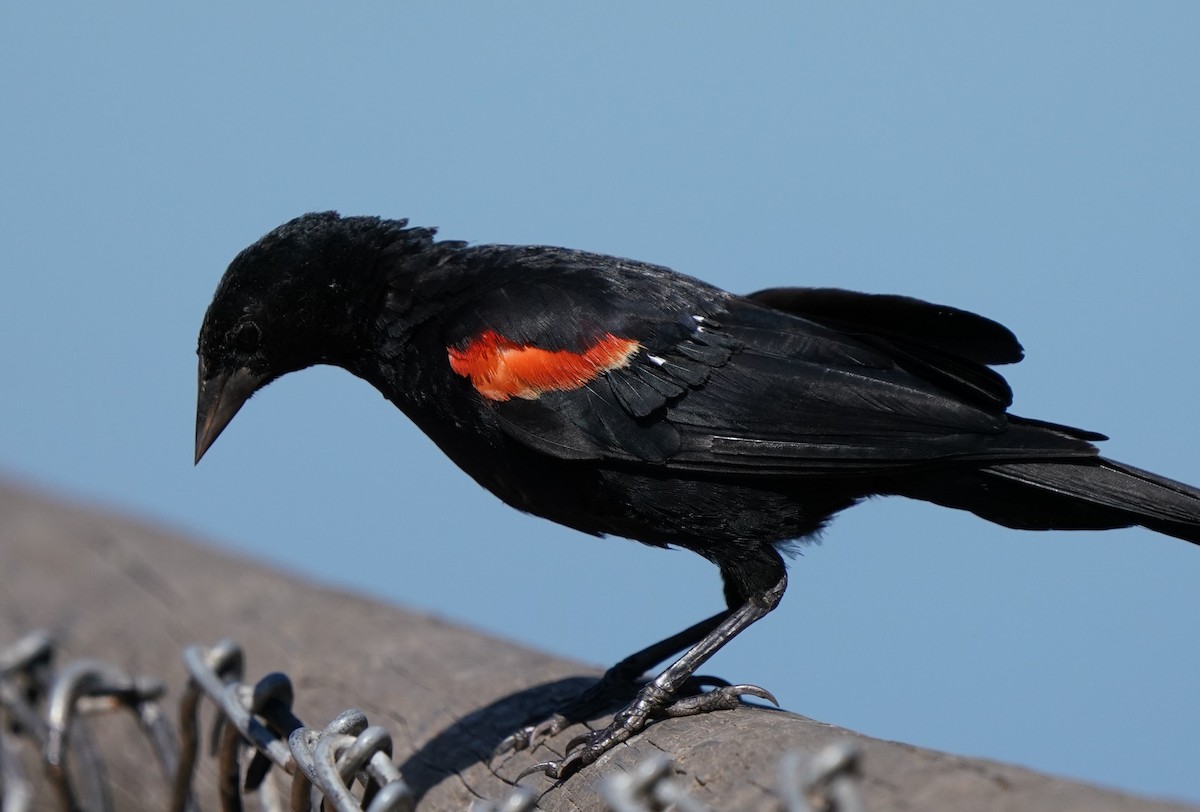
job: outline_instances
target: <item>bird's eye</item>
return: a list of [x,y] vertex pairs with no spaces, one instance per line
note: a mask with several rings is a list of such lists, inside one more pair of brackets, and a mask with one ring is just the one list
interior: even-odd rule
[[238,325],[233,331],[232,340],[232,345],[238,350],[242,352],[249,353],[257,349],[260,339],[260,330],[255,324],[247,322]]

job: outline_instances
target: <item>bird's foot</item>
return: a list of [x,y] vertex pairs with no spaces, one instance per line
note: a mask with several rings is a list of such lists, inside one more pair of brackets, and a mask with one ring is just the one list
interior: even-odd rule
[[[526,724],[504,738],[493,750],[492,759],[503,755],[532,749],[570,727],[596,717],[613,707],[619,702],[635,697],[640,684],[628,679],[624,675],[610,671],[581,695],[550,716],[535,723]],[[693,676],[684,683],[679,692],[685,697],[675,703],[682,706],[704,697],[717,695],[718,691],[703,692],[707,688],[726,689],[731,687],[729,682],[718,677],[706,676]],[[704,700],[705,704],[697,710],[674,713],[669,707],[663,715],[680,716],[736,706],[737,701],[735,697],[732,703],[721,704],[718,700]],[[744,693],[751,693],[774,702],[770,695],[762,696],[754,686],[736,686],[753,689]]]
[[576,737],[567,744],[566,752],[561,759],[540,762],[524,770],[517,778],[518,782],[526,776],[540,772],[555,780],[562,780],[599,758],[604,753],[643,730],[654,712],[666,706],[670,697],[651,683],[644,686],[632,703],[618,713],[608,727]]
[[565,755],[560,759],[540,762],[526,769],[516,778],[517,782],[529,775],[540,772],[555,780],[562,780],[597,760],[600,756],[644,729],[653,718],[690,716],[717,710],[728,710],[740,705],[742,696],[755,696],[779,706],[772,694],[764,689],[751,685],[731,685],[725,683],[709,692],[692,695],[673,701],[673,695],[652,683],[645,685],[632,703],[618,713],[608,727],[576,737],[568,743]]
[[526,724],[502,740],[493,751],[493,759],[505,754],[534,748],[544,741],[555,736],[571,726],[600,716],[637,695],[639,683],[618,667],[614,667],[604,674],[600,680],[547,718],[535,723]]

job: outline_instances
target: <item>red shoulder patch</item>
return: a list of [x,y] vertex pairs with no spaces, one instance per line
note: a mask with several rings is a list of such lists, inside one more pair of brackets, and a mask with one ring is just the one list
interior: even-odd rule
[[452,346],[447,348],[451,368],[458,375],[469,378],[475,389],[490,400],[503,401],[513,398],[534,399],[546,391],[578,389],[605,372],[627,366],[640,346],[637,341],[605,334],[582,352],[552,351],[516,343],[489,329],[473,339],[462,348]]

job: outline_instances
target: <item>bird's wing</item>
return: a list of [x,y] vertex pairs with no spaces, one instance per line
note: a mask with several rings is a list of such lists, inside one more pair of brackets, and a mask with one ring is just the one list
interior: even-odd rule
[[[442,319],[447,363],[461,384],[473,389],[489,419],[518,443],[558,458],[640,462],[719,473],[805,474],[832,470],[859,473],[953,457],[1006,458],[1055,453],[1090,453],[1082,434],[1052,429],[1015,429],[1005,414],[1008,386],[979,359],[1016,359],[1020,347],[1005,329],[980,317],[953,310],[956,328],[934,329],[925,317],[946,311],[914,300],[874,299],[854,320],[853,294],[840,292],[807,299],[811,317],[799,315],[801,308],[767,306],[804,300],[802,295],[781,302],[742,300],[653,266],[627,265],[594,272],[535,274],[480,288]],[[908,313],[892,314],[887,301],[902,302]],[[965,340],[965,356],[952,352],[953,343]]]
[[956,394],[986,407],[998,406],[1004,408],[1011,404],[1012,392],[1002,377],[987,365],[1015,363],[1023,359],[1023,349],[1014,335],[1003,325],[979,315],[948,306],[896,295],[868,294],[832,288],[794,288],[765,289],[745,297],[768,307],[795,315],[852,335],[882,348],[902,366]]
[[745,300],[730,301],[722,329],[739,348],[727,362],[714,370],[705,385],[668,407],[668,420],[681,431],[682,445],[670,464],[707,470],[794,474],[829,472],[866,473],[951,459],[1024,459],[1095,454],[1089,441],[1101,436],[1062,426],[1036,423],[1008,416],[1009,390],[1003,379],[979,363],[923,341],[920,335],[886,335],[865,323],[848,332]]
[[903,296],[883,294],[869,294],[834,288],[787,287],[761,290],[744,297],[760,304],[849,332],[858,332],[887,337],[942,350],[973,362],[986,365],[1015,363],[1023,359],[1023,349],[1011,331],[995,321],[960,309]]

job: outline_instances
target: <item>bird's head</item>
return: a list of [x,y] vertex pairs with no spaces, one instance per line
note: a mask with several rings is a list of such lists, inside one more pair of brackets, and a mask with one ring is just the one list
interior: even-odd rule
[[432,242],[432,229],[406,229],[407,221],[366,217],[340,217],[336,212],[308,213],[277,228],[237,255],[226,271],[207,310],[198,339],[199,379],[195,449],[197,463],[252,394],[282,375],[320,363],[348,363],[354,357],[363,326],[361,317],[374,291],[381,290],[381,259],[389,248],[415,249]]

